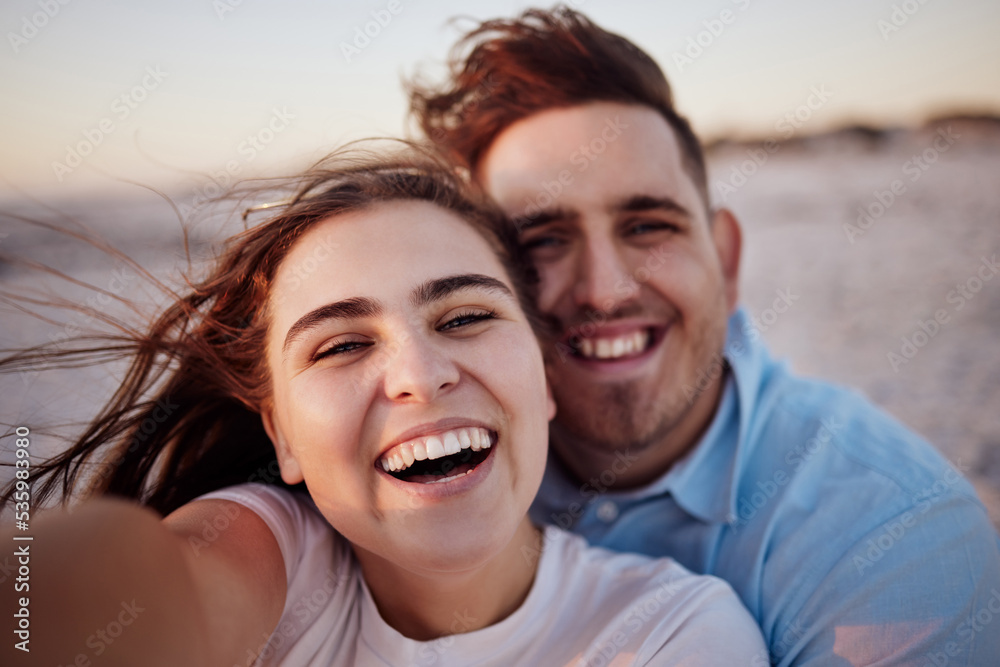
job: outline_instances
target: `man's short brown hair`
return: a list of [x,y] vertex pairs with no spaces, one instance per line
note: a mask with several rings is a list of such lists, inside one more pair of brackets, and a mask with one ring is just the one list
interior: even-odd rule
[[680,145],[684,166],[708,205],[707,182],[703,151],[687,120],[674,109],[671,89],[660,67],[643,51],[623,37],[600,28],[582,14],[562,5],[548,11],[532,9],[513,19],[497,19],[481,22],[456,44],[449,59],[451,78],[441,89],[410,83],[411,112],[426,135],[453,161],[474,171],[496,137],[512,124],[541,111],[603,101],[647,106],[657,110],[674,131]]

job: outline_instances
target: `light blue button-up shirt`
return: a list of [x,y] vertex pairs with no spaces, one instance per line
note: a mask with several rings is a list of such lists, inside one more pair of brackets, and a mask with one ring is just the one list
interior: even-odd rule
[[742,310],[731,316],[725,354],[730,370],[715,419],[697,446],[660,478],[644,488],[623,492],[607,492],[600,475],[587,482],[574,481],[551,455],[542,488],[531,512],[536,522],[556,524],[585,536],[592,543],[617,550],[672,557],[694,572],[716,575],[728,581],[760,624],[775,665],[833,665],[1000,666],[1000,541],[970,484],[934,448],[855,393],[821,381],[796,377],[782,364],[771,359]]

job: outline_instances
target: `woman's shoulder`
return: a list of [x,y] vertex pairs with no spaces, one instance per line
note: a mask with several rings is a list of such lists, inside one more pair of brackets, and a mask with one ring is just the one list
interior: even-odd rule
[[[260,645],[252,648],[261,656],[260,664],[344,664],[353,651],[354,641],[358,631],[357,608],[360,592],[360,572],[347,541],[337,533],[318,510],[308,495],[273,485],[250,483],[217,490],[195,500],[227,501],[240,512],[246,509],[258,515],[268,526],[275,537],[285,562],[287,589],[285,604],[280,620],[269,637],[262,637]],[[225,530],[224,522],[220,520],[217,529]]]
[[[726,658],[736,657],[748,663],[764,647],[758,626],[728,583],[714,576],[695,574],[672,559],[617,552],[590,545],[581,537],[548,525],[544,535],[545,543],[538,574],[559,587],[561,601],[569,608],[601,610],[600,617],[595,619],[592,650],[613,647],[616,653],[626,645],[638,656],[670,661],[704,649],[704,642],[717,643],[721,635],[732,639],[725,649]],[[714,664],[704,660],[692,664]]]
[[546,526],[544,535],[545,545],[540,568],[565,579],[565,584],[589,596],[613,596],[622,606],[636,601],[649,602],[649,607],[672,608],[685,615],[707,607],[730,606],[744,612],[742,604],[730,585],[719,577],[694,573],[671,558],[656,558],[639,554],[618,552],[602,547],[589,545],[584,538],[553,526]]
[[349,547],[344,539],[340,537],[318,510],[308,495],[278,486],[255,483],[248,483],[217,490],[196,498],[194,502],[207,500],[226,501],[231,504],[229,509],[218,512],[204,528],[209,538],[215,533],[225,531],[244,509],[253,512],[267,525],[277,541],[283,557],[288,578],[291,583],[296,572],[316,559],[317,555],[322,554],[316,562],[325,563],[341,563],[346,566],[350,561]]
[[254,482],[222,488],[202,495],[192,501],[211,500],[223,500],[235,503],[252,510],[269,523],[268,519],[279,518],[285,521],[292,520],[311,523],[317,520],[323,520],[307,495],[282,487]]

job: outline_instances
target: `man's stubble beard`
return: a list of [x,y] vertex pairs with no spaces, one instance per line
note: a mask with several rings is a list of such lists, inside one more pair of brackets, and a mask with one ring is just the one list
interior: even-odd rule
[[578,391],[568,400],[555,391],[557,405],[563,406],[553,424],[554,432],[562,436],[571,448],[582,448],[597,452],[613,453],[617,451],[639,453],[653,447],[673,430],[686,413],[687,403],[678,406],[676,400],[671,400],[669,405],[657,405],[655,401],[643,400],[646,391],[632,383],[605,386],[589,392],[584,396]]
[[707,333],[699,338],[695,355],[697,365],[687,372],[690,376],[678,381],[665,392],[660,385],[634,382],[590,386],[584,392],[578,387],[562,387],[553,382],[553,394],[559,409],[552,425],[553,440],[559,440],[564,455],[581,450],[612,456],[617,452],[627,452],[638,455],[661,446],[676,448],[672,437],[701,402],[712,399],[713,392],[707,389],[699,391],[698,377],[701,372],[709,373],[713,364],[719,363],[725,342],[727,317],[723,317],[722,324],[701,329]]

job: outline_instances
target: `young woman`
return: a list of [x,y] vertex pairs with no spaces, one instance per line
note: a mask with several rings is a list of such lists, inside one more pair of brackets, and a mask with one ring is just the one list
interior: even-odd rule
[[[31,658],[58,664],[229,665],[729,665],[766,659],[758,629],[723,582],[689,574],[673,562],[596,550],[556,528],[537,529],[526,516],[545,465],[547,423],[554,413],[531,311],[530,279],[499,214],[475,200],[445,168],[410,157],[328,164],[307,174],[293,198],[268,220],[233,239],[212,274],[174,302],[145,335],[121,348],[135,352],[134,363],[114,402],[67,454],[43,468],[49,493],[60,478],[66,494],[89,474],[91,496],[124,495],[167,516],[121,500],[89,499],[74,512],[37,522],[32,547]],[[43,349],[6,358],[8,368],[47,358]],[[86,469],[106,441],[114,444],[95,472]],[[281,481],[268,476],[266,462],[276,455]]]

